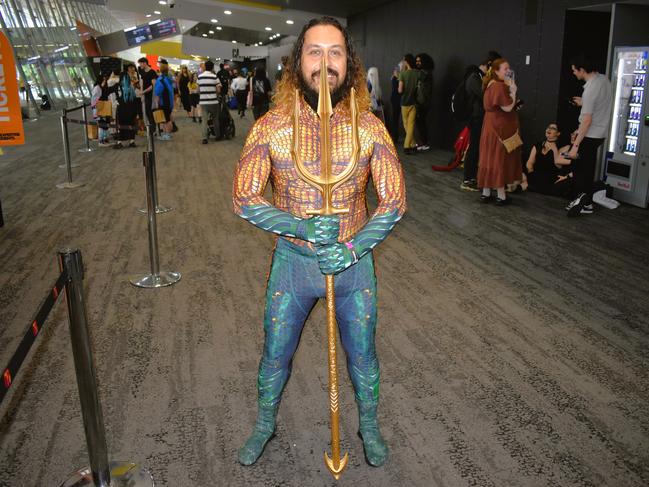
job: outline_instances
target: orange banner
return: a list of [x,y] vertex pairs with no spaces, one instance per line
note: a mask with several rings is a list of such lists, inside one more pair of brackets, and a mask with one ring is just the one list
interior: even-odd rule
[[16,70],[12,47],[4,32],[0,32],[0,146],[24,144],[24,132],[18,87],[16,76]]

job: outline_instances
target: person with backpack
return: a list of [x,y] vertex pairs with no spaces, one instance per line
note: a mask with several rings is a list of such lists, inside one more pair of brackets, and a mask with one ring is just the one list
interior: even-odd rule
[[154,86],[154,93],[158,98],[158,105],[165,115],[165,122],[161,123],[162,133],[157,140],[168,141],[172,139],[173,123],[172,125],[171,116],[174,104],[174,84],[173,79],[169,72],[169,66],[167,60],[163,59],[159,62],[160,70],[160,75]]
[[416,125],[419,138],[419,143],[416,147],[418,151],[426,151],[430,149],[429,142],[429,126],[428,122],[432,102],[433,76],[434,62],[431,56],[425,53],[421,53],[416,56],[416,67],[419,72],[420,77],[417,89],[417,94],[416,103],[417,107],[416,114]]
[[414,135],[417,107],[416,108],[417,96],[417,89],[420,76],[419,71],[415,69],[415,57],[411,54],[404,55],[404,69],[399,75],[399,82],[398,91],[401,95],[401,109],[403,122],[406,134],[404,142],[404,152],[408,155],[416,154],[416,144]]
[[470,134],[470,142],[464,160],[464,177],[459,189],[467,191],[479,191],[477,180],[480,142],[483,121],[485,112],[483,104],[483,78],[493,61],[501,57],[499,53],[491,50],[484,61],[478,66],[472,65],[467,68],[463,79],[453,96],[453,110],[455,118],[467,126]]
[[266,75],[266,71],[261,67],[256,67],[254,76],[251,80],[252,100],[252,107],[254,120],[256,120],[269,111],[271,85]]

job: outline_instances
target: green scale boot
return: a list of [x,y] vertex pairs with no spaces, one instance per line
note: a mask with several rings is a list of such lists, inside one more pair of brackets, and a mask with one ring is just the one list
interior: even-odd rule
[[358,403],[359,413],[359,430],[358,435],[363,442],[365,458],[368,464],[375,467],[381,466],[387,461],[388,455],[388,448],[379,430],[377,419],[377,405],[369,403]]
[[259,405],[258,414],[254,429],[251,435],[243,446],[238,450],[238,460],[243,465],[252,465],[257,461],[263,452],[266,445],[275,435],[276,417],[279,406],[274,406],[268,407]]

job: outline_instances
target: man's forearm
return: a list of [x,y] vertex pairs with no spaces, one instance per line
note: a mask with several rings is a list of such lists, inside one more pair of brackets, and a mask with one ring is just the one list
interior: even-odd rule
[[402,217],[397,208],[390,212],[373,216],[361,230],[352,238],[350,242],[357,257],[359,259],[372,250],[388,236],[396,224]]
[[592,124],[592,120],[590,117],[583,120],[580,124],[578,130],[578,134],[573,145],[578,147],[585,137],[589,129]]
[[295,216],[288,212],[280,210],[270,205],[255,204],[257,205],[243,205],[239,214],[243,218],[259,228],[263,230],[287,237],[301,238],[306,235],[306,220]]

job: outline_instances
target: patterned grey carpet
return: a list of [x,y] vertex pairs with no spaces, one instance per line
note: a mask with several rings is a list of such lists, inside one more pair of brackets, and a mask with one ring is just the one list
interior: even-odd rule
[[[574,220],[565,219],[561,200],[533,195],[518,196],[512,208],[481,205],[476,194],[459,191],[459,174],[431,173],[429,164],[447,162],[447,152],[404,158],[410,211],[391,237],[376,250],[380,306],[377,345],[382,368],[381,421],[392,454],[388,466],[374,470],[364,463],[350,383],[342,365],[342,444],[352,459],[338,486],[649,486],[649,284],[649,220],[647,211],[627,206]],[[55,251],[66,244],[81,247],[88,271],[84,285],[111,458],[144,463],[160,486],[334,486],[321,458],[328,445],[324,308],[320,303],[308,321],[280,411],[278,433],[257,465],[245,468],[236,463],[236,450],[250,430],[255,414],[255,377],[262,341],[262,299],[273,239],[231,214],[230,198],[233,170],[249,121],[239,122],[236,140],[201,146],[198,125],[179,119],[180,131],[172,142],[158,144],[159,202],[177,209],[158,218],[162,269],[182,271],[183,280],[174,287],[155,291],[132,288],[127,281],[128,275],[148,270],[146,219],[135,210],[144,205],[144,178],[140,149],[72,154],[81,165],[74,177],[86,185],[69,191],[54,188],[64,177],[58,120],[51,116],[27,125],[28,145],[7,150],[0,158],[0,193],[7,223],[0,231],[0,367],[7,361],[56,274]],[[58,486],[71,470],[87,463],[64,306],[59,304],[0,411],[0,486]],[[70,128],[74,150],[82,145],[80,127]]]

